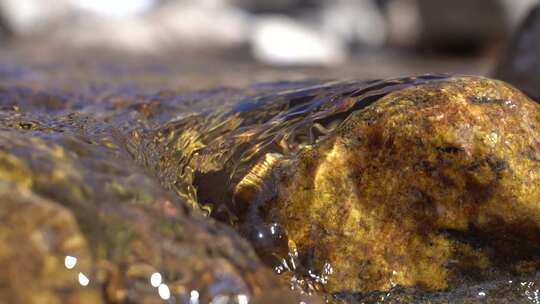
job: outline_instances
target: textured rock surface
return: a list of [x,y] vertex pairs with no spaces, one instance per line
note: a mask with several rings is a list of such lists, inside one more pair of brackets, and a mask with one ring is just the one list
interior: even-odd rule
[[[367,292],[389,289],[395,285],[421,287],[428,290],[442,290],[470,283],[493,279],[503,274],[535,271],[540,251],[540,189],[540,107],[518,91],[500,82],[479,78],[463,77],[440,81],[398,90],[383,97],[371,106],[353,113],[328,136],[314,145],[302,148],[295,157],[280,157],[262,175],[256,166],[251,188],[239,189],[251,194],[243,202],[251,204],[247,222],[261,216],[266,223],[279,223],[287,233],[289,252],[294,252],[295,266],[315,288],[331,292]],[[275,187],[269,188],[262,180],[272,180]]]
[[0,235],[0,245],[2,249],[0,256],[0,263],[2,270],[0,277],[0,298],[7,303],[103,303],[100,289],[94,284],[87,288],[73,283],[77,281],[77,273],[65,268],[64,263],[65,257],[71,255],[77,256],[78,271],[89,274],[93,261],[86,240],[80,231],[76,221],[68,210],[50,201],[45,200],[34,195],[22,187],[2,181],[0,185],[0,197],[2,201]]
[[[9,271],[0,274],[0,297],[11,302],[36,303],[40,301],[75,303],[160,302],[159,290],[151,285],[150,278],[157,271],[177,303],[189,303],[191,297],[198,294],[200,304],[222,299],[242,303],[244,294],[254,303],[299,303],[299,297],[282,292],[277,281],[255,256],[251,247],[229,228],[197,214],[205,212],[237,228],[251,243],[261,258],[281,274],[282,282],[304,290],[325,292],[334,303],[429,303],[531,300],[538,294],[537,266],[538,162],[538,106],[503,83],[476,77],[421,76],[375,81],[310,81],[257,84],[242,89],[226,88],[188,92],[189,82],[177,82],[179,71],[129,62],[129,69],[113,64],[75,64],[66,59],[66,64],[23,66],[0,71],[0,219],[0,265]],[[66,261],[67,256],[78,258],[73,268]],[[172,88],[157,92],[156,87]]]
[[[125,116],[130,114],[121,105],[138,106],[132,101],[89,102],[82,97],[56,91],[47,92],[18,87],[3,87],[0,92],[0,267],[4,270],[0,276],[0,302],[13,303],[162,303],[164,298],[173,303],[187,303],[195,296],[203,303],[221,299],[219,303],[243,303],[242,298],[263,303],[275,301],[294,302],[295,297],[283,292],[269,271],[261,264],[248,244],[230,228],[193,213],[184,201],[165,191],[154,178],[135,163],[126,148],[127,137],[122,135],[125,128],[141,126]],[[156,272],[161,280],[150,280]],[[143,105],[138,110],[145,112]]]

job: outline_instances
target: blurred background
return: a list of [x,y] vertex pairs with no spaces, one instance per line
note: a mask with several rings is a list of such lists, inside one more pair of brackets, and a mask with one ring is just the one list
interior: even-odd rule
[[[95,69],[96,61],[107,62],[106,67],[119,75],[118,79],[147,75],[146,80],[152,83],[152,74],[159,78],[164,72],[172,77],[166,79],[162,77],[156,83],[163,85],[168,82],[192,88],[206,87],[210,85],[242,85],[253,82],[312,77],[321,78],[379,78],[430,72],[442,72],[486,75],[492,72],[509,39],[538,0],[251,0],[0,0],[0,60],[4,70],[11,72],[23,63],[41,66],[52,63],[88,64],[88,70]],[[127,76],[120,71],[128,66]]]

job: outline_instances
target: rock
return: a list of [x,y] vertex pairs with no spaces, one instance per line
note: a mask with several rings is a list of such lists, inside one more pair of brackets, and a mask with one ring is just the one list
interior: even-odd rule
[[385,43],[386,35],[386,24],[381,12],[375,2],[371,0],[361,1],[342,0],[333,2],[317,1],[279,1],[255,3],[243,3],[248,10],[257,14],[252,15],[254,29],[250,41],[254,58],[263,63],[279,65],[329,65],[343,62],[349,51],[355,47],[379,48]]
[[473,54],[495,45],[505,38],[515,20],[519,18],[529,1],[505,1],[493,0],[472,1],[460,0],[451,2],[439,0],[432,1],[426,0],[383,0],[382,2],[387,19],[389,36],[387,41],[391,45],[401,47],[416,47],[424,51],[461,55],[466,54]]
[[[262,258],[294,288],[328,295],[332,301],[352,303],[373,302],[390,290],[389,301],[412,303],[419,299],[433,302],[458,299],[476,302],[480,292],[491,293],[488,297],[510,301],[518,296],[524,298],[535,288],[519,289],[522,282],[536,282],[540,232],[539,192],[535,187],[540,178],[539,138],[540,107],[517,90],[502,82],[478,77],[453,77],[428,75],[369,82],[325,82],[281,83],[256,86],[244,91],[212,91],[203,97],[196,94],[191,108],[196,114],[179,117],[174,115],[182,103],[172,101],[165,96],[132,118],[152,120],[157,129],[145,133],[138,145],[146,150],[132,150],[160,180],[163,186],[182,195],[217,218],[233,225],[250,241]],[[204,113],[200,112],[216,102],[221,107]],[[464,292],[469,285],[476,285],[478,292]],[[502,289],[495,297],[494,289]]]
[[259,1],[241,0],[233,0],[233,3],[241,7],[247,11],[254,14],[274,14],[285,15],[290,14],[297,17],[305,13],[306,12],[310,12],[319,8],[323,4],[323,1],[317,0],[263,0]]
[[[337,303],[373,303],[389,291],[388,301],[412,303],[419,299],[440,303],[449,300],[477,301],[479,292],[490,293],[487,297],[510,301],[518,296],[524,298],[535,288],[519,289],[522,282],[536,282],[540,236],[538,204],[540,193],[534,186],[540,182],[539,141],[540,107],[517,90],[502,82],[478,77],[448,77],[441,74],[366,82],[319,82],[281,83],[255,86],[243,91],[214,91],[174,100],[168,95],[154,96],[154,103],[132,110],[131,118],[146,121],[156,129],[142,132],[136,146],[145,148],[129,150],[160,180],[161,184],[221,220],[235,226],[252,244],[261,258],[295,289],[325,294]],[[178,116],[184,105],[190,105],[193,114]],[[470,285],[476,285],[478,292],[465,291]],[[219,108],[204,112],[213,104],[220,104]],[[503,290],[495,297],[494,289]]]
[[524,0],[519,2],[510,0],[499,0],[502,4],[506,15],[507,22],[510,32],[510,33],[514,32],[517,28],[523,21],[534,6],[539,2],[535,0]]
[[[148,174],[137,165],[126,151],[126,142],[106,117],[116,113],[113,105],[85,103],[85,98],[58,92],[45,93],[27,88],[5,87],[0,90],[0,259],[0,267],[5,270],[0,275],[0,300],[14,303],[160,303],[164,300],[185,304],[195,295],[204,304],[220,298],[225,303],[250,301],[262,303],[267,298],[275,299],[277,294],[282,301],[298,301],[297,296],[283,293],[266,268],[262,266],[247,243],[235,234],[233,230],[194,213],[183,200],[166,191]],[[122,127],[134,126],[124,118]]]
[[111,2],[103,0],[91,1],[70,0],[75,10],[77,9],[101,16],[116,17],[114,18],[123,17],[132,17],[146,13],[156,5],[158,1],[154,0],[123,0]]
[[516,32],[509,43],[505,54],[500,61],[495,72],[495,77],[505,80],[514,85],[536,100],[540,100],[540,77],[535,76],[535,72],[540,68],[540,43],[537,38],[540,33],[540,6],[537,5],[529,14],[527,18]]
[[0,11],[3,17],[0,21],[0,30],[7,26],[7,34],[13,33],[17,38],[32,38],[43,37],[50,42],[76,48],[105,48],[135,53],[159,53],[180,47],[201,49],[233,47],[246,43],[250,26],[246,13],[235,7],[228,1],[161,1],[155,0],[113,1],[51,0],[46,3],[38,0],[0,0]]
[[261,160],[247,176],[249,182],[237,185],[235,200],[247,205],[246,222],[249,227],[261,222],[271,225],[279,225],[287,236],[288,250],[276,252],[283,261],[280,269],[296,272],[295,282],[304,286],[329,293],[386,291],[395,286],[413,287],[437,291],[495,279],[513,273],[534,272],[539,261],[540,219],[540,190],[536,187],[540,182],[540,107],[515,89],[501,82],[481,78],[458,77],[400,89],[388,94],[370,106],[352,113],[330,133],[314,144],[306,146],[293,155]]
[[[157,303],[169,296],[177,301],[275,303],[318,303],[284,291],[283,286],[324,295],[330,303],[375,303],[383,300],[390,303],[512,302],[534,296],[538,288],[538,214],[539,144],[538,140],[539,106],[505,83],[478,77],[451,77],[447,75],[425,75],[373,81],[333,81],[311,80],[257,84],[242,88],[221,88],[192,92],[178,87],[172,71],[152,65],[152,73],[134,60],[127,70],[118,65],[72,64],[67,60],[60,65],[25,66],[24,73],[3,73],[0,99],[0,265],[23,278],[33,278],[27,290],[11,275],[0,275],[0,298],[32,301],[29,290],[55,301]],[[155,91],[157,74],[169,90]],[[282,275],[277,278],[268,271],[269,266]],[[32,242],[13,242],[18,238],[29,238]],[[137,72],[153,79],[136,77]],[[202,214],[210,214],[218,223]]]
[[377,1],[369,0],[360,1],[350,0],[340,0],[338,1],[324,2],[320,13],[321,17],[322,31],[335,37],[339,37],[350,46],[354,46],[374,49],[383,47],[386,43],[387,37],[387,23],[378,6]]
[[346,49],[342,41],[296,21],[290,18],[278,16],[268,17],[261,17],[256,21],[252,35],[250,39],[254,58],[261,62],[269,64],[286,65],[323,65],[334,64],[344,61],[346,54]]
[[502,2],[489,0],[474,1],[460,0],[451,2],[442,0],[431,1],[429,0],[419,0],[418,4],[421,25],[420,42],[425,49],[429,49],[437,51],[470,53],[484,48],[507,36],[507,21]]
[[389,1],[385,1],[384,10],[388,25],[388,44],[392,46],[401,47],[408,47],[410,48],[415,46],[419,43],[422,30],[421,18],[417,0],[391,0]]
[[[78,273],[90,275],[93,262],[86,240],[82,234],[72,213],[67,209],[51,201],[46,200],[15,184],[2,181],[0,185],[1,210],[0,243],[2,250],[0,254],[0,264],[3,268],[0,277],[0,298],[7,303],[104,303],[101,294],[101,289],[95,284],[85,287],[78,283]],[[76,255],[75,265],[77,269],[68,269],[65,265],[65,260]],[[11,161],[16,162],[15,158],[10,160],[3,159],[1,167],[5,166]]]
[[74,1],[68,0],[53,0],[46,3],[41,1],[31,0],[0,0],[0,8],[2,15],[13,34],[17,36],[28,36],[33,34],[46,32],[52,24],[57,23],[64,25],[66,20],[74,15]]

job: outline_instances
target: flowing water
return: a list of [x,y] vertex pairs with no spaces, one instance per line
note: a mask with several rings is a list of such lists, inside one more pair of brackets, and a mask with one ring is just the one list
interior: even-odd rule
[[[15,186],[37,210],[21,217],[46,217],[41,209],[58,209],[65,219],[51,229],[66,234],[67,244],[45,243],[60,249],[27,257],[30,261],[59,260],[66,265],[57,271],[52,261],[52,278],[59,277],[57,287],[51,287],[41,278],[29,287],[21,283],[9,283],[12,290],[27,289],[43,297],[76,303],[109,302],[152,303],[163,300],[170,303],[247,303],[255,298],[276,299],[266,295],[265,289],[278,283],[251,253],[251,249],[227,227],[207,219],[212,218],[232,227],[248,240],[266,266],[274,271],[284,285],[305,293],[322,291],[334,267],[326,263],[321,270],[310,269],[300,258],[287,238],[287,232],[280,223],[262,221],[250,205],[263,204],[274,198],[276,183],[265,175],[278,160],[288,158],[316,144],[337,130],[354,112],[364,109],[388,94],[405,88],[449,79],[449,75],[422,75],[383,80],[363,81],[310,81],[263,83],[243,89],[224,88],[192,92],[161,91],[156,93],[138,92],[136,88],[91,87],[83,92],[55,89],[30,89],[20,80],[0,88],[0,189],[3,196],[17,202],[18,197],[10,197],[8,189]],[[357,293],[353,291],[330,295],[326,300],[338,303],[393,303],[430,301],[441,304],[451,299],[469,301],[492,297],[506,288],[538,303],[535,275],[530,281],[502,280],[446,292],[433,293],[396,286],[387,292]],[[25,229],[14,228],[13,236],[27,237],[43,231],[48,224]],[[0,256],[0,264],[23,263],[11,255]],[[30,250],[7,240],[3,245],[16,250]],[[282,295],[278,302],[298,301],[295,297]],[[31,269],[20,276],[29,280],[36,271]],[[24,298],[14,291],[12,296],[15,302]],[[79,238],[77,246],[67,241]],[[14,226],[21,220],[14,218]]]

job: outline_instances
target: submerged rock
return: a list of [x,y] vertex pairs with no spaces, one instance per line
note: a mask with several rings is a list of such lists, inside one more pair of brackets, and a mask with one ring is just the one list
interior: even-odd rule
[[152,176],[143,171],[126,152],[121,133],[99,117],[105,113],[95,109],[94,115],[83,114],[84,110],[97,104],[79,104],[80,99],[57,93],[46,94],[26,89],[5,88],[1,90],[0,133],[0,266],[0,301],[8,303],[163,303],[187,303],[219,301],[226,303],[266,302],[275,299],[292,302],[295,296],[284,293],[270,274],[260,263],[251,248],[229,228],[193,213],[185,202],[162,189]]

